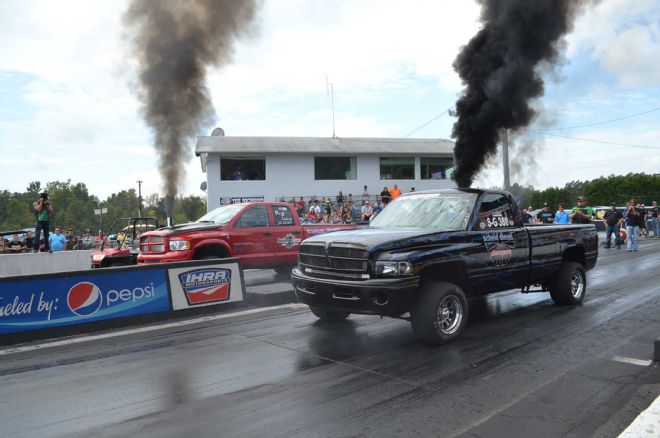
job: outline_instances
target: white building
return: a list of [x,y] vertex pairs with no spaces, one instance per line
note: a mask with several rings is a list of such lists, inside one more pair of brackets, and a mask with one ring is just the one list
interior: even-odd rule
[[202,169],[207,175],[208,209],[213,209],[226,202],[236,202],[249,199],[270,201],[303,197],[334,197],[341,190],[346,197],[350,192],[357,199],[362,194],[364,185],[368,185],[368,192],[373,196],[378,195],[386,185],[390,189],[395,183],[404,194],[412,189],[421,190],[455,187],[455,183],[450,179],[453,168],[453,142],[441,139],[346,138],[286,137],[238,137],[214,135],[197,137],[196,155],[200,157]]

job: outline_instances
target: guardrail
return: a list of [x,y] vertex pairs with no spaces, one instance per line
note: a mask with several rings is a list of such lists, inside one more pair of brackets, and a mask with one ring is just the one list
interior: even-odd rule
[[64,251],[52,253],[36,253],[0,254],[0,277],[20,275],[31,275],[91,269],[91,254],[97,250],[79,250],[75,251]]

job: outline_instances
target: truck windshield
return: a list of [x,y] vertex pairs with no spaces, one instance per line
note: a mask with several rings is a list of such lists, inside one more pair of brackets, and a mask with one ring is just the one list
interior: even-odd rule
[[452,231],[466,229],[470,214],[476,199],[476,194],[469,193],[461,194],[421,193],[419,194],[402,196],[398,198],[381,211],[371,223],[370,227],[391,228],[431,228]]
[[197,222],[212,222],[219,225],[225,224],[229,222],[236,214],[244,208],[244,204],[232,204],[217,208],[209,212],[205,215],[198,219]]

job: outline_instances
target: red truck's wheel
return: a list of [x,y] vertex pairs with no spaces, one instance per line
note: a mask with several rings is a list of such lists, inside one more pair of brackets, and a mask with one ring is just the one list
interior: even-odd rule
[[573,305],[581,303],[586,292],[586,277],[584,269],[579,263],[573,262],[564,262],[561,267],[557,275],[553,281],[550,288],[551,297],[556,304],[563,305]]
[[426,284],[421,291],[421,296],[411,312],[411,321],[414,332],[419,338],[427,342],[437,344],[444,344],[455,340],[461,333],[467,321],[468,313],[468,306],[466,297],[462,289],[455,284],[439,281]]
[[309,305],[309,307],[311,312],[321,320],[330,320],[334,321],[343,320],[349,316],[349,312],[340,311],[329,309],[321,308]]

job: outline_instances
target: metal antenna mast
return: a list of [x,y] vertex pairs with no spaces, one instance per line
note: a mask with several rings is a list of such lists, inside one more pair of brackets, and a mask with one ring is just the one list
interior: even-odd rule
[[330,94],[331,98],[332,120],[332,132],[333,130],[332,137],[336,139],[335,128],[335,121],[334,100],[334,93],[333,84],[329,82],[327,73],[326,76],[326,90],[327,94]]

